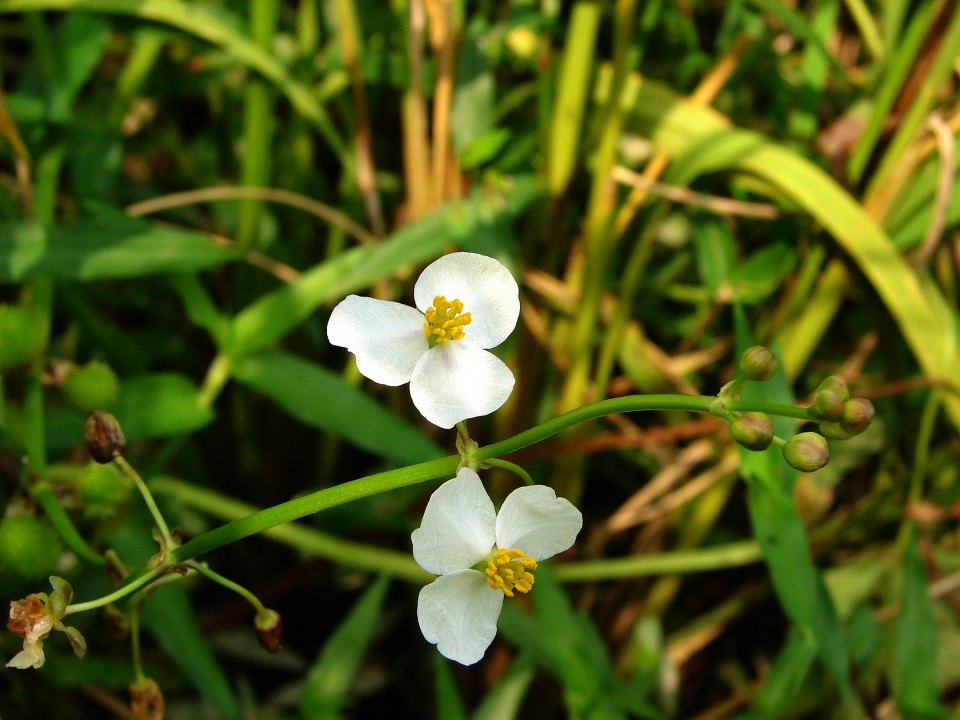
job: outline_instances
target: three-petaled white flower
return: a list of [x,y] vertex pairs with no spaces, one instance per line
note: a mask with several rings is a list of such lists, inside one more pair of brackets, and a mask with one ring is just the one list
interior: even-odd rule
[[[444,656],[465,665],[477,663],[496,635],[496,625],[505,595],[512,597],[516,591],[526,593],[532,589],[537,562],[561,552],[572,546],[582,526],[582,514],[566,499],[558,498],[551,488],[539,485],[522,487],[510,493],[497,513],[476,472],[464,467],[455,478],[444,483],[430,498],[421,525],[412,535],[413,555],[419,565],[439,577],[420,591],[418,603],[418,620],[424,636]],[[484,566],[483,572],[474,566]]]
[[468,418],[489,414],[501,407],[512,391],[515,381],[511,370],[488,350],[502,343],[515,328],[519,314],[519,287],[510,272],[495,259],[474,253],[460,252],[448,254],[426,267],[414,286],[415,309],[399,303],[351,295],[340,302],[332,312],[327,329],[329,341],[355,354],[358,368],[365,377],[385,385],[396,386],[409,382],[412,401],[424,417],[434,424],[447,429]]

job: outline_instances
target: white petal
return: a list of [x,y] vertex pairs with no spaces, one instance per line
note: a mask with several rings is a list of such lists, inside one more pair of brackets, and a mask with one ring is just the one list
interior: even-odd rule
[[420,591],[417,614],[422,633],[427,641],[436,645],[442,655],[464,665],[471,665],[479,661],[496,635],[496,624],[502,607],[504,594],[490,587],[483,573],[473,569],[459,571],[441,576]]
[[413,403],[426,419],[439,427],[448,428],[465,419],[490,414],[502,406],[509,397],[516,382],[511,371],[498,357],[485,350],[453,341],[427,350],[414,369],[410,389]]
[[419,528],[412,533],[413,555],[418,564],[430,573],[440,575],[469,568],[485,558],[490,553],[495,541],[496,512],[493,504],[477,474],[468,468],[462,468],[456,477],[444,483],[430,497]]
[[383,385],[398,386],[409,381],[416,364],[430,346],[424,332],[424,316],[414,308],[402,304],[365,297],[350,295],[340,302],[334,309],[328,322],[327,332],[329,343],[346,348],[356,356],[358,368],[364,376]]
[[554,490],[542,485],[520,487],[506,498],[497,517],[496,526],[497,544],[499,548],[519,549],[538,561],[545,559],[564,551],[573,545],[582,526],[582,516],[579,510],[566,499],[556,497]]
[[13,657],[5,666],[18,669],[39,668],[44,664],[45,658],[42,648],[42,643],[38,641],[35,644],[25,640],[23,644],[23,650]]
[[463,341],[485,349],[495,347],[504,341],[515,328],[520,312],[518,284],[508,269],[494,258],[473,253],[457,252],[442,257],[426,267],[416,282],[414,293],[416,306],[425,313],[437,295],[445,296],[448,301],[461,300],[464,305],[464,312],[470,312],[472,323],[464,327],[465,336]]

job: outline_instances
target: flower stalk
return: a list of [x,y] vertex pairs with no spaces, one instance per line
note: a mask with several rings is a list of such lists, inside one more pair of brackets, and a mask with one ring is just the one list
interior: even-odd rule
[[169,551],[180,545],[174,539],[149,489],[144,481],[136,471],[122,455],[117,455],[113,460],[128,476],[132,478],[147,505],[162,538],[163,551]]

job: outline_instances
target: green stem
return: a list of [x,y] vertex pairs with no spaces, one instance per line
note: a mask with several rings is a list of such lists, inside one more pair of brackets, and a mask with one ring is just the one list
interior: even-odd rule
[[185,565],[197,571],[209,579],[234,592],[242,596],[254,607],[258,614],[262,614],[266,612],[266,608],[253,593],[237,583],[226,578],[213,571],[204,564],[192,560],[186,562]]
[[642,555],[605,560],[588,561],[558,565],[554,569],[557,579],[564,582],[578,582],[637,577],[647,575],[686,573],[737,567],[761,561],[763,556],[756,540],[747,540],[719,546],[675,551],[652,555]]
[[[316,512],[379,493],[453,475],[460,461],[459,454],[361,478],[319,491],[246,516],[203,534],[169,553],[166,567],[185,563],[200,555],[249,536],[270,530]],[[507,440],[478,449],[473,456],[478,460],[485,461],[515,451],[556,434],[576,424],[609,414],[645,410],[683,410],[695,412],[709,412],[715,397],[675,395],[646,395],[610,399],[571,411]],[[157,575],[160,569],[142,569],[128,578],[127,585],[105,598],[69,608],[69,612],[98,607],[129,594]],[[792,406],[746,401],[736,401],[738,411],[758,410],[771,414],[795,417],[806,410]],[[712,569],[710,562],[741,564],[747,563],[741,547],[741,555],[734,552],[712,561],[713,555],[707,553],[704,559],[692,561],[689,567],[696,569]],[[627,562],[627,568],[638,559],[629,558],[625,560],[605,561],[613,573],[629,571],[619,569],[619,563]],[[670,568],[669,572],[683,572],[688,560],[682,556],[679,568]],[[639,572],[647,572],[641,564]]]
[[58,501],[51,487],[45,482],[40,482],[33,486],[32,491],[33,498],[43,509],[52,525],[66,545],[71,550],[81,559],[93,565],[101,567],[105,565],[104,558],[89,547],[79,533],[72,521]]
[[150,491],[140,476],[136,471],[122,456],[119,455],[113,460],[135,483],[150,511],[163,539],[164,546],[164,550],[170,550],[174,548],[175,544],[168,527],[158,508]]
[[144,569],[137,574],[129,577],[127,583],[108,595],[88,602],[72,604],[66,608],[65,615],[77,613],[99,608],[114,602],[127,596],[148,583],[159,575],[163,566],[148,570]]
[[508,461],[493,458],[489,458],[484,462],[488,465],[501,468],[509,471],[520,477],[526,485],[531,486],[536,484],[530,475],[521,467]]
[[139,610],[135,610],[129,613],[132,657],[134,672],[134,685],[140,685],[145,682],[146,678],[143,672],[142,667],[140,644],[140,635]]

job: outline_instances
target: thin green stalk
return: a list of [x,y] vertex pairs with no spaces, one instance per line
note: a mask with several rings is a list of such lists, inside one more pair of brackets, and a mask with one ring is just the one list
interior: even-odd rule
[[[383,492],[453,475],[460,461],[459,454],[381,473],[337,485],[246,516],[203,534],[169,553],[165,566],[172,567],[228,544],[332,507]],[[556,434],[576,424],[597,418],[607,414],[647,410],[684,410],[694,412],[709,412],[716,398],[699,396],[669,395],[647,395],[611,399],[576,409],[511,438],[476,450],[473,457],[481,462],[515,451]],[[142,569],[127,579],[127,585],[109,596],[83,605],[84,609],[100,606],[128,594],[141,586],[160,571],[163,567],[150,570]],[[749,411],[753,410],[796,417],[804,409],[770,403],[753,403],[749,401],[736,401],[738,410]],[[681,563],[680,569],[671,568],[670,572],[682,572],[686,566]],[[701,568],[695,562],[691,567],[709,570],[711,564]]]
[[147,505],[152,516],[161,534],[164,544],[164,550],[171,550],[175,545],[169,529],[156,504],[152,494],[140,476],[136,471],[126,460],[123,456],[119,455],[113,460],[128,476],[132,478]]
[[201,407],[210,408],[229,379],[231,374],[232,363],[229,357],[223,354],[218,354],[210,365],[202,386],[197,392],[197,402]]
[[162,565],[148,570],[144,569],[134,576],[129,577],[125,584],[108,595],[88,602],[72,604],[66,608],[65,614],[67,615],[86,611],[103,607],[127,596],[155,579],[162,571]]
[[108,115],[108,124],[112,127],[119,127],[128,111],[133,100],[140,92],[154,67],[162,49],[166,42],[165,38],[157,34],[147,32],[140,34],[134,39],[126,61],[115,86],[114,95]]
[[583,582],[666,574],[697,572],[743,566],[761,561],[763,556],[756,540],[746,540],[719,546],[667,552],[653,555],[642,555],[612,559],[559,564],[554,567],[555,574],[560,582]]
[[[908,505],[919,502],[923,496],[923,482],[927,472],[930,447],[937,416],[942,402],[942,392],[934,389],[930,391],[922,412],[916,439],[910,483],[907,500]],[[896,545],[898,551],[903,549],[907,540],[913,523],[909,515],[905,514],[899,530]]]
[[[263,79],[250,77],[245,88],[244,111],[244,151],[241,172],[241,185],[248,187],[270,186],[271,150],[274,128],[273,117],[273,90]],[[279,8],[278,0],[250,0],[250,33],[253,40],[264,52],[270,52],[274,34],[277,28]],[[263,204],[258,200],[245,200],[241,202],[236,241],[241,249],[249,249],[255,246],[258,240]]]
[[141,659],[139,610],[135,610],[129,613],[132,661],[134,672],[134,684],[139,685],[145,682],[146,678],[143,672]]
[[508,461],[492,458],[488,458],[485,462],[485,464],[507,470],[515,474],[522,479],[527,486],[532,486],[536,484],[530,475],[521,467]]
[[853,18],[866,48],[875,61],[883,59],[885,52],[884,44],[875,20],[863,0],[844,0],[848,10]]
[[102,568],[105,564],[104,558],[88,546],[63,508],[58,501],[51,487],[45,482],[40,482],[32,487],[31,492],[34,499],[43,509],[55,530],[70,550],[72,550],[81,560]]
[[266,612],[266,608],[254,594],[239,584],[224,577],[213,571],[204,564],[192,560],[186,562],[185,565],[195,570],[209,579],[226,588],[240,595],[244,598],[254,607],[258,614],[262,614]]

